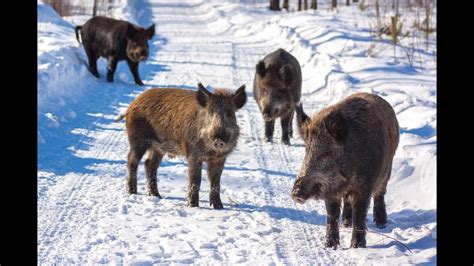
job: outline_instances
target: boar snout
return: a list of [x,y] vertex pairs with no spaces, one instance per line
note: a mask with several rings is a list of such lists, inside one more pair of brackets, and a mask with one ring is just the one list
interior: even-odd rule
[[219,139],[215,139],[213,143],[213,147],[216,149],[221,149],[225,147],[226,145],[226,144],[223,140]]
[[302,204],[306,202],[309,198],[312,198],[317,199],[321,197],[321,191],[322,187],[320,183],[314,181],[306,176],[299,176],[296,180],[292,190],[291,195],[292,199],[297,203]]
[[[296,203],[303,204],[307,201],[306,200],[303,196],[303,190],[301,187],[301,182],[299,182],[297,181],[294,186],[292,190],[291,195],[292,198]],[[297,180],[302,180],[298,178]]]
[[299,204],[303,204],[307,201],[301,197],[298,196],[294,194],[291,195],[291,196],[294,201]]

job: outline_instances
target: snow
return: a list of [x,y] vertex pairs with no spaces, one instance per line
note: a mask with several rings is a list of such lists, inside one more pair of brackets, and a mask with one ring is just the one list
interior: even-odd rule
[[[47,5],[38,1],[38,263],[43,264],[191,264],[325,264],[436,264],[436,34],[430,40],[428,50],[421,51],[413,67],[403,56],[401,49],[397,49],[397,59],[393,61],[393,48],[389,41],[374,42],[369,32],[373,17],[368,10],[363,13],[355,6],[340,6],[336,13],[322,4],[319,10],[293,13],[267,11],[267,1],[254,2],[189,0],[141,1],[117,0],[111,15],[144,26],[156,23],[156,35],[150,42],[150,56],[148,61],[140,66],[140,73],[146,87],[136,86],[126,64],[119,63],[113,84],[105,81],[106,62],[103,58],[97,63],[101,79],[94,78],[86,68],[84,50],[75,40],[74,26],[88,20],[86,16],[60,17]],[[338,250],[324,249],[326,213],[324,202],[311,201],[303,205],[296,205],[290,198],[289,194],[304,157],[303,141],[296,135],[290,147],[280,144],[281,127],[276,126],[274,144],[263,141],[263,123],[251,90],[256,61],[277,48],[284,48],[295,56],[302,66],[303,82],[302,102],[307,112],[311,114],[354,93],[364,91],[380,95],[393,106],[401,127],[400,143],[394,161],[386,197],[389,225],[381,230],[374,227],[371,205],[368,217],[368,229],[393,237],[407,245],[413,254],[391,239],[368,232],[366,249],[349,249],[351,229],[340,228],[341,246]],[[146,196],[143,163],[139,166],[138,195],[129,195],[125,192],[126,160],[128,144],[123,122],[113,121],[143,89],[155,87],[179,87],[192,90],[200,80],[206,86],[236,89],[242,84],[247,84],[248,102],[237,114],[241,135],[237,148],[228,158],[222,178],[221,195],[225,210],[212,210],[208,200],[209,186],[204,169],[199,208],[186,208],[187,162],[182,158],[164,158],[158,171],[159,189],[163,199]]]

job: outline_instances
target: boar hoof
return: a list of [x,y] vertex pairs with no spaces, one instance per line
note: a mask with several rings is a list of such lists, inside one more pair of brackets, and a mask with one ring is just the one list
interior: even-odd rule
[[265,137],[265,141],[271,143],[273,141],[272,138],[273,137]]
[[158,199],[162,199],[162,196],[158,193],[160,192],[149,192],[149,196],[154,196],[160,198]]
[[187,206],[190,207],[199,207],[199,203],[197,202],[190,202],[192,201],[188,202]]
[[377,212],[375,213],[374,214],[374,220],[373,220],[376,225],[377,228],[382,229],[386,227],[387,223],[387,217],[386,212]]
[[377,228],[381,229],[386,228],[387,224],[387,221],[386,220],[382,220],[374,219],[374,221],[376,225]]
[[91,71],[92,75],[96,77],[96,78],[100,78],[100,76],[98,72],[96,71],[97,72]]
[[210,202],[210,206],[213,206],[214,209],[223,209],[223,205],[220,199],[218,200],[213,200]]
[[144,84],[140,79],[139,81],[135,81],[136,84],[140,86],[144,86]]
[[349,247],[354,248],[366,248],[366,239],[364,238],[359,239],[355,238],[354,240],[354,237],[351,241],[351,246]]
[[137,194],[137,188],[135,187],[129,187],[127,190],[130,195],[135,194]]
[[329,237],[326,240],[326,244],[324,245],[328,248],[334,248],[332,249],[336,250],[338,245],[340,245],[339,239],[335,237]]
[[282,139],[282,142],[286,145],[290,146],[291,144],[289,139]]

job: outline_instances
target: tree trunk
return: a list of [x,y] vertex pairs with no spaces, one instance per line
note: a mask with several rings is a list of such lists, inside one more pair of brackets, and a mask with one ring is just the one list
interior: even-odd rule
[[283,4],[282,8],[287,10],[288,12],[289,10],[289,0],[284,0],[283,3]]
[[337,7],[337,0],[332,0],[332,7],[335,8]]
[[307,0],[304,0],[304,10],[307,10],[308,8],[308,4]]
[[270,0],[270,10],[278,11],[282,10],[280,8],[280,5],[279,0]]
[[317,0],[311,0],[311,4],[310,8],[316,10],[317,10]]
[[302,0],[298,0],[298,11],[301,11],[302,9]]
[[353,3],[358,3],[358,0],[353,0]]
[[381,26],[382,28],[381,21],[380,8],[380,4],[379,0],[375,0],[376,17],[376,31],[379,37],[380,37],[381,33],[380,32]]
[[346,6],[349,6],[350,4],[350,0],[346,0]]
[[92,16],[95,17],[97,14],[97,10],[98,0],[94,0],[93,7],[93,12]]

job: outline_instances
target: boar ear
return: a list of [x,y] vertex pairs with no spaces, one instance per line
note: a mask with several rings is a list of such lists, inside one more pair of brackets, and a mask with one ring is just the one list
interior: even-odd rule
[[256,66],[256,70],[257,74],[261,77],[265,76],[266,71],[264,62],[261,59]]
[[296,109],[297,120],[298,128],[300,135],[303,139],[304,140],[306,140],[307,136],[307,127],[311,120],[304,112],[303,107],[301,102],[300,104],[296,106],[295,111]]
[[153,35],[154,37],[155,31],[155,24],[153,24],[148,28],[146,29],[146,33],[148,37],[148,39],[152,39]]
[[283,80],[284,80],[286,84],[291,84],[293,80],[293,73],[292,69],[293,69],[291,65],[289,64],[285,64],[280,68],[279,73],[282,79]]
[[237,109],[239,109],[243,107],[247,100],[247,96],[245,90],[246,85],[242,85],[233,95],[233,100]]
[[346,120],[343,115],[340,111],[336,111],[331,113],[326,117],[325,122],[326,128],[328,131],[337,141],[342,142],[345,138],[347,134],[348,130],[346,122]]
[[198,90],[196,94],[196,99],[200,106],[201,105],[202,107],[206,107],[208,102],[211,95],[211,91],[210,93],[201,83],[198,83]]

